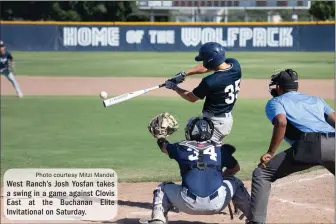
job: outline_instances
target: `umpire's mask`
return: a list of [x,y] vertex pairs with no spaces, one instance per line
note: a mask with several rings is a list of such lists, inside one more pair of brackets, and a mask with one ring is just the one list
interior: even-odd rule
[[185,134],[186,140],[193,141],[199,141],[197,142],[207,141],[211,139],[214,131],[214,127],[213,123],[209,118],[201,117],[193,117],[191,118],[190,118],[185,128]]
[[279,86],[284,90],[287,91],[297,91],[298,89],[298,77],[297,72],[291,69],[286,69],[284,70],[279,72],[271,76],[271,79],[269,83],[269,90],[270,94],[274,97],[276,97],[279,95],[274,87],[278,85]]

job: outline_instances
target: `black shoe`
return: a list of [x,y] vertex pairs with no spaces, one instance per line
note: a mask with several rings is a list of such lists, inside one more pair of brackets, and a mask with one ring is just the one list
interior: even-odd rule
[[248,221],[244,224],[265,224],[267,223],[256,222],[252,221]]

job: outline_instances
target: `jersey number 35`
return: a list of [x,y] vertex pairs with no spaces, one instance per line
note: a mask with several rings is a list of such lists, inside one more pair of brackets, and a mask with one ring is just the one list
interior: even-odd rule
[[238,79],[240,80],[235,81],[235,85],[232,84],[226,87],[224,90],[225,93],[228,93],[228,98],[224,100],[226,104],[230,104],[235,103],[233,102],[237,99],[239,91],[240,91],[240,81],[242,80]]

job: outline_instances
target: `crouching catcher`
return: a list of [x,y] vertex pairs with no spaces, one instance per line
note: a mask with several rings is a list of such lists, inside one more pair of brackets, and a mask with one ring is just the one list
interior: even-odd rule
[[[182,184],[169,183],[165,182],[160,184],[154,191],[153,208],[151,218],[147,223],[156,224],[161,224],[168,223],[168,212],[174,208],[182,212],[193,215],[208,215],[217,214],[223,210],[232,201],[237,208],[242,211],[245,216],[248,214],[250,200],[250,196],[243,184],[241,180],[233,176],[238,165],[232,154],[232,150],[224,145],[215,144],[211,140],[214,130],[214,125],[210,119],[203,117],[192,117],[188,122],[185,128],[185,141],[179,142],[172,144],[165,138],[176,131],[178,127],[177,123],[174,117],[166,112],[153,118],[149,125],[149,132],[157,139],[157,143],[162,152],[178,163],[182,180]],[[223,167],[228,168],[222,173]]]

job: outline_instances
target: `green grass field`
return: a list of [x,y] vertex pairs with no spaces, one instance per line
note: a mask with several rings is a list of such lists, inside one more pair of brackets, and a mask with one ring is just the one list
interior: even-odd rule
[[[12,52],[16,61],[16,71],[17,75],[28,75],[35,76],[39,75],[54,76],[87,76],[92,77],[96,76],[125,77],[170,77],[178,72],[196,65],[194,58],[197,52],[180,53],[174,52],[173,53],[139,52]],[[238,59],[242,66],[243,76],[246,78],[264,78],[268,79],[275,69],[284,68],[291,68],[297,70],[300,78],[325,79],[329,79],[334,78],[334,53],[292,52],[228,52],[227,57],[233,57]]]
[[[198,103],[192,104],[176,98],[139,98],[120,104],[116,107],[104,108],[101,102],[94,97],[26,97],[20,100],[13,97],[1,97],[1,164],[2,176],[4,171],[10,168],[109,168],[116,170],[121,181],[166,181],[179,179],[179,171],[176,163],[160,152],[153,137],[148,133],[147,126],[150,119],[160,112],[167,111],[175,115],[180,125],[180,130],[170,138],[172,141],[184,139],[183,129],[188,118],[199,113],[202,104]],[[237,146],[236,158],[240,161],[242,170],[238,175],[244,179],[249,179],[252,171],[260,157],[267,149],[272,127],[264,114],[265,100],[250,100],[240,99],[234,110],[234,126],[231,134],[225,141]],[[285,149],[286,143],[280,148]]]

